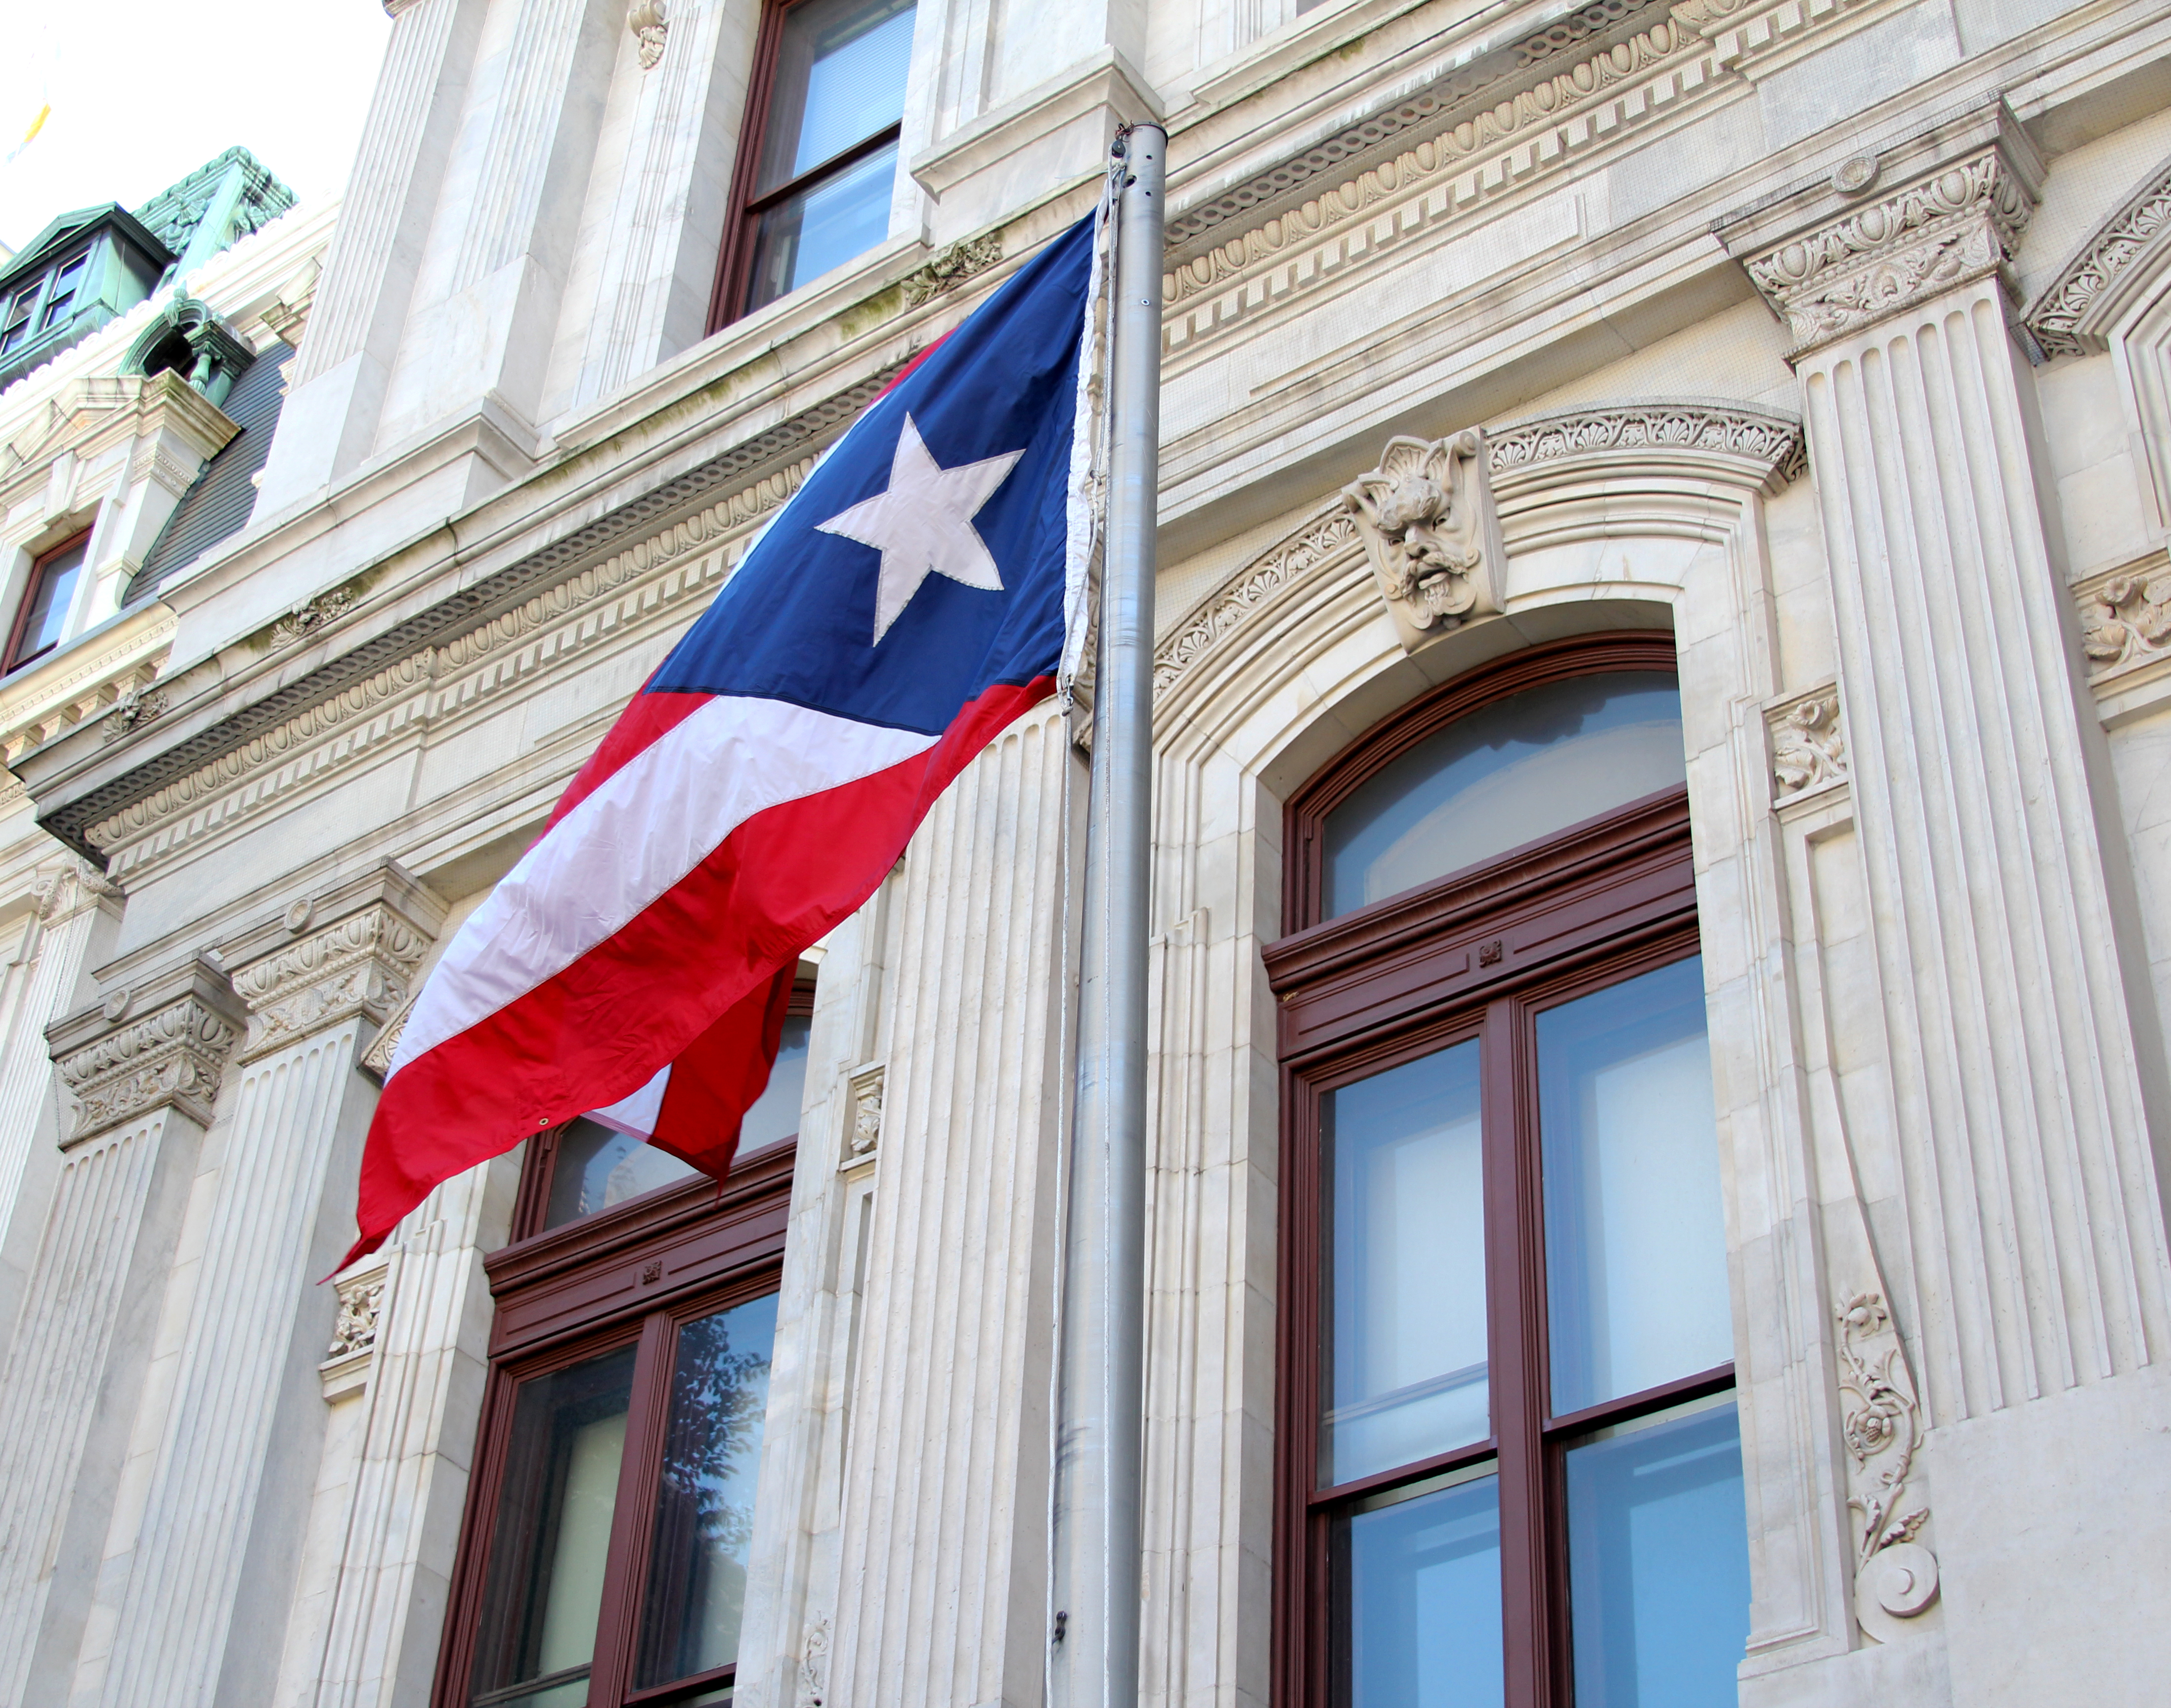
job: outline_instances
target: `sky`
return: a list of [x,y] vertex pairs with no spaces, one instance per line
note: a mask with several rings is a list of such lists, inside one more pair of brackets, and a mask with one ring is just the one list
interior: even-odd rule
[[[345,183],[391,27],[379,0],[199,0],[184,8],[169,0],[99,0],[86,7],[11,5],[6,53],[0,56],[0,243],[18,249],[57,214],[115,201],[131,209],[232,146],[244,146],[307,203],[339,194]],[[51,110],[35,137],[7,162],[46,104]]]

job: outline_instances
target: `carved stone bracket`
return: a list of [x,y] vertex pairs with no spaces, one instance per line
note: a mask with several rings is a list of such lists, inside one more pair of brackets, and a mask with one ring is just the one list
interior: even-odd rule
[[1473,618],[1501,611],[1505,553],[1489,480],[1484,435],[1468,430],[1431,442],[1401,436],[1391,440],[1378,467],[1343,489],[1344,505],[1357,521],[1380,586],[1405,649],[1413,652]]
[[947,245],[901,282],[907,304],[919,307],[1001,261],[1004,253],[1001,235],[998,231]]
[[669,22],[663,0],[635,0],[627,14],[627,28],[637,40],[639,62],[644,72],[653,68],[660,61],[667,46]]
[[1766,708],[1766,719],[1770,734],[1774,805],[1785,805],[1848,781],[1849,763],[1836,686],[1828,683]]
[[1857,1620],[1867,1635],[1889,1641],[1900,1630],[1895,1621],[1920,1616],[1938,1597],[1938,1561],[1922,1539],[1929,1517],[1928,1506],[1911,1492],[1910,1480],[1922,1432],[1920,1406],[1900,1340],[1881,1293],[1863,1292],[1836,1305],[1838,1369],[1850,1510],[1856,1515],[1856,1598]]
[[360,1066],[381,1083],[389,1074],[403,1032],[420,993],[420,986],[411,990],[405,1000],[384,1022],[378,1034],[360,1058]]
[[1851,204],[1843,212],[1771,244],[1756,244],[1745,253],[1731,240],[1727,247],[1741,255],[1751,281],[1790,329],[1794,356],[1975,278],[1994,274],[2012,291],[2011,255],[2034,211],[2042,177],[2041,163],[2018,125],[1999,108],[1992,139],[1937,165],[1873,201]]
[[884,1064],[876,1063],[855,1070],[849,1078],[850,1124],[847,1136],[845,1161],[847,1166],[874,1156],[879,1144],[883,1110],[886,1070]]
[[53,1024],[46,1035],[62,1084],[76,1102],[74,1125],[67,1143],[72,1144],[172,1106],[202,1127],[211,1122],[221,1074],[242,1031],[243,1015],[226,982],[214,965],[201,957],[142,987],[110,989],[99,1006]]
[[2125,201],[2079,247],[2027,310],[2022,322],[2040,359],[2101,352],[2108,347],[2109,333],[2147,280],[2156,275],[2147,259],[2171,244],[2171,159],[2165,159]]
[[433,940],[443,910],[435,897],[389,860],[363,878],[303,905],[297,905],[222,951],[233,967],[233,986],[249,1009],[249,1031],[240,1056],[250,1059],[359,1014],[382,1024],[409,999],[415,970]]

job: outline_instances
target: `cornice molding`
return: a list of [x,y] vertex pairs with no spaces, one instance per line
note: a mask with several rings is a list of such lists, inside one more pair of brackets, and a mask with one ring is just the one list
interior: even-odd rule
[[[2034,211],[2042,184],[2043,165],[2016,120],[2000,103],[1991,115],[1977,117],[1969,128],[1991,131],[1987,139],[1936,163],[1888,193],[1772,239],[1760,233],[1746,250],[1723,228],[1720,233],[1764,299],[1788,325],[1793,341],[1790,361],[1974,280],[1993,275],[2013,293],[2012,254]],[[1836,180],[1831,193],[1845,195],[1845,184]]]
[[222,951],[234,992],[249,1010],[248,1031],[239,1057],[244,1062],[283,1047],[359,1015],[381,1025],[409,999],[415,971],[431,946],[443,916],[442,902],[397,864],[388,859],[362,877],[317,897],[297,900],[276,921],[260,925]]
[[2166,158],[2078,248],[2026,310],[2022,321],[2041,360],[2101,352],[2108,348],[2110,332],[2149,285],[2162,275],[2166,255],[2171,255],[2171,158]]
[[241,1034],[244,1015],[220,969],[201,956],[173,972],[137,988],[122,988],[109,992],[101,1004],[48,1026],[46,1038],[61,1079],[77,1105],[70,1146],[170,1106],[206,1128],[211,1124],[221,1074]]

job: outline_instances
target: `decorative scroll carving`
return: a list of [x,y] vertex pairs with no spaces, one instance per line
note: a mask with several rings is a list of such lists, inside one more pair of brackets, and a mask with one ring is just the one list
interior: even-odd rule
[[2171,565],[2160,553],[2144,565],[2088,579],[2075,590],[2081,616],[2083,648],[2088,662],[2090,684],[2099,686],[2171,656]]
[[635,0],[627,14],[627,26],[638,42],[638,61],[644,71],[652,69],[660,61],[667,46],[669,22],[663,0]]
[[858,1070],[850,1077],[851,1127],[847,1143],[847,1162],[854,1162],[872,1155],[879,1144],[883,1110],[885,1068],[879,1064]]
[[1339,504],[1332,515],[1312,520],[1198,607],[1156,651],[1155,661],[1155,693],[1166,692],[1196,661],[1282,587],[1302,577],[1320,563],[1349,553],[1359,543],[1359,527],[1353,517]]
[[954,243],[942,249],[924,265],[905,277],[901,285],[909,305],[917,308],[1001,261],[1004,254],[1001,234],[997,232]]
[[1560,458],[1606,452],[1645,449],[1692,449],[1734,454],[1768,463],[1772,470],[1766,489],[1775,491],[1799,476],[1806,468],[1806,443],[1798,421],[1723,404],[1657,402],[1603,406],[1552,415],[1488,433],[1489,469],[1495,475]]
[[2008,263],[2034,209],[2034,195],[2001,149],[1994,146],[1746,262],[1751,281],[1789,325],[1797,353],[1852,332],[1966,281],[1994,271],[2010,281]]
[[378,903],[348,915],[287,948],[249,963],[233,974],[233,987],[251,1010],[244,1058],[276,1048],[360,1012],[380,1022],[407,1000],[411,975],[432,940],[394,910]]
[[319,594],[278,619],[271,627],[270,645],[275,650],[299,642],[346,611],[360,595],[352,586],[343,586]]
[[1848,758],[1836,686],[1827,686],[1807,693],[1766,713],[1771,734],[1775,805],[1848,779]]
[[1918,1400],[1882,1294],[1864,1292],[1845,1300],[1836,1309],[1842,1435],[1847,1451],[1848,1505],[1860,1522],[1857,1535],[1857,1612],[1865,1631],[1881,1639],[1892,1629],[1888,1621],[1918,1616],[1936,1600],[1938,1585],[1936,1556],[1918,1539],[1930,1515],[1927,1505],[1910,1507],[1909,1479],[1923,1432]]
[[1484,436],[1470,430],[1431,442],[1401,436],[1391,440],[1379,467],[1344,489],[1344,504],[1357,519],[1380,588],[1407,650],[1412,651],[1455,629],[1470,618],[1498,612],[1504,552],[1488,475]]
[[2070,259],[2024,315],[2024,324],[2044,358],[2100,352],[2108,347],[2109,324],[2136,263],[2171,238],[2171,159],[2167,159]]
[[[230,1020],[193,991],[189,995],[58,1057],[56,1064],[62,1083],[77,1102],[72,1143],[170,1104],[201,1126],[209,1126],[221,1073],[240,1032]],[[127,992],[117,1007],[99,1015],[110,1024],[128,1012]]]
[[419,988],[414,990],[385,1021],[377,1036],[360,1058],[360,1066],[375,1076],[380,1082],[389,1075],[400,1039],[420,993]]
[[338,1313],[326,1362],[371,1352],[376,1343],[386,1278],[386,1271],[381,1267],[337,1282]]
[[122,695],[104,718],[101,741],[109,744],[121,739],[140,724],[156,719],[165,709],[168,697],[163,690],[137,686]]

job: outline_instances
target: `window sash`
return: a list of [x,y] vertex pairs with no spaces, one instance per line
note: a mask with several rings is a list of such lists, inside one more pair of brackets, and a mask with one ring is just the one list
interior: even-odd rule
[[[11,672],[56,650],[66,636],[67,608],[72,605],[83,571],[87,566],[91,530],[86,529],[35,557],[9,629],[4,661],[0,662],[0,676]],[[29,651],[31,619],[53,579],[59,575],[72,576],[65,595],[55,597],[61,608],[58,624],[51,639]]]

